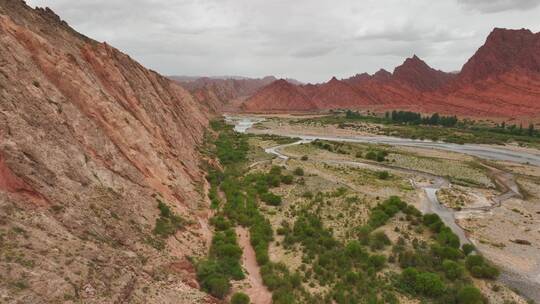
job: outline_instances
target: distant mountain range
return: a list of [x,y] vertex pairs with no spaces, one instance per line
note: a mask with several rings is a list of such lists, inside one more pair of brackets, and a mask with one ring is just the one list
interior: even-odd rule
[[[238,107],[246,98],[252,95],[262,88],[272,83],[278,79],[273,76],[267,76],[263,78],[252,78],[237,76],[223,76],[203,77],[181,76],[170,76],[168,77],[189,91],[195,96],[198,101],[204,103],[212,108],[216,111]],[[302,83],[293,79],[285,80],[296,85],[301,85]]]
[[485,43],[467,62],[459,72],[449,73],[433,69],[422,60],[415,55],[407,59],[391,73],[383,69],[372,75],[365,73],[341,80],[334,78],[325,83],[301,85],[282,80],[276,80],[259,90],[245,101],[240,107],[241,111],[256,112],[321,111],[333,109],[368,109],[383,111],[389,109],[403,109],[424,112],[437,112],[471,116],[515,117],[537,116],[540,114],[540,33],[534,33],[527,29],[513,30],[496,28],[490,33]]

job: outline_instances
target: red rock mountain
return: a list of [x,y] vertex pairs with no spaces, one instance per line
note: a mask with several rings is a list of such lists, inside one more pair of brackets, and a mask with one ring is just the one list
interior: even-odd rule
[[[78,34],[49,9],[32,9],[21,0],[0,0],[0,285],[1,303],[198,303],[212,300],[198,290],[193,267],[186,257],[206,254],[206,215],[201,212],[207,204],[204,193],[206,184],[200,165],[201,156],[198,151],[208,120],[208,110],[186,90],[164,77],[147,69],[113,47]],[[187,228],[160,245],[152,231],[158,216],[157,197],[188,221]],[[6,258],[8,253],[23,262],[17,264]]]
[[446,85],[456,75],[436,70],[431,68],[422,60],[415,55],[411,58],[407,58],[401,66],[396,67],[393,73],[393,79],[396,81],[401,82],[423,92],[433,91]]
[[540,33],[535,34],[526,29],[516,30],[510,30],[495,28],[488,37],[485,43],[468,61],[463,67],[459,77],[462,81],[475,81],[482,80],[515,70],[519,70],[528,71],[532,73],[540,73]]
[[353,86],[343,81],[339,81],[334,77],[329,82],[322,84],[310,95],[310,99],[314,101],[318,108],[323,109],[345,108],[353,102],[366,104],[370,104],[373,102],[367,94],[360,89]]
[[[364,73],[342,80],[333,79],[327,83],[305,86],[287,87],[292,90],[310,93],[303,96],[306,104],[298,106],[299,98],[295,103],[295,109],[301,108],[303,112],[307,108],[313,111],[332,109],[370,109],[374,110],[405,109],[426,112],[437,112],[473,116],[530,117],[540,117],[540,34],[525,30],[494,29],[482,47],[472,56],[459,73],[447,73],[433,69],[416,56],[409,58],[392,73],[382,70],[372,75]],[[279,108],[273,102],[272,91],[264,88],[245,102],[244,110],[256,112],[275,111],[287,111],[293,109]],[[280,90],[280,104],[288,105],[282,98],[288,94]],[[259,97],[264,91],[264,101]]]
[[[171,76],[170,78],[192,93],[198,101],[206,104],[215,111],[226,110],[230,107],[234,107],[238,104],[243,102],[247,98],[255,93],[260,89],[268,85],[277,80],[274,76],[269,76],[262,78],[222,77],[212,78],[208,77],[190,78],[179,76]],[[285,79],[292,84],[299,84],[301,83],[293,79]]]
[[251,100],[243,105],[247,111],[256,111],[263,107],[271,111],[278,111],[284,109],[292,111],[307,111],[318,107],[312,100],[308,98],[304,90],[301,86],[297,86],[283,79],[280,79],[261,89],[257,94],[257,98]]

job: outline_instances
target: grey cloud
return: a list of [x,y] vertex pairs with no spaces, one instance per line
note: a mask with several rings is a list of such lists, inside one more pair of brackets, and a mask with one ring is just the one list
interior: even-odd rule
[[505,11],[518,10],[525,10],[537,7],[540,5],[540,1],[536,0],[458,0],[456,1],[465,8],[479,11],[483,13],[496,13]]
[[[382,67],[391,70],[412,54],[418,54],[431,65],[444,70],[458,70],[464,62],[483,42],[493,27],[528,28],[538,32],[540,8],[534,5],[537,1],[482,1],[453,0],[449,1],[417,0],[413,1],[393,0],[342,0],[338,1],[316,0],[295,0],[293,5],[287,0],[26,0],[29,5],[49,6],[78,31],[99,41],[105,41],[127,53],[143,64],[164,74],[211,75],[227,74],[259,77],[272,74],[278,77],[294,77],[307,82],[324,81],[333,76],[344,77],[362,72],[373,72]],[[483,15],[481,19],[475,14],[466,13],[463,8],[488,12],[495,11],[500,13]]]
[[318,46],[310,46],[297,50],[292,53],[292,56],[302,58],[306,58],[317,57],[325,55],[333,51],[336,47],[331,45],[322,45]]

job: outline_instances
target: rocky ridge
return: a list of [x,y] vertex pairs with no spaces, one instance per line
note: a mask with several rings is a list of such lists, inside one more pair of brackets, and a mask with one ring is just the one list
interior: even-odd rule
[[[256,93],[244,103],[242,110],[252,112],[285,111],[301,109],[303,111],[316,111],[332,109],[369,109],[377,111],[384,111],[390,109],[400,109],[424,112],[436,112],[477,117],[538,117],[540,113],[540,33],[533,33],[529,30],[510,30],[497,28],[488,36],[484,45],[472,56],[459,73],[446,73],[429,67],[425,62],[415,55],[407,59],[391,73],[382,69],[373,75],[362,73],[347,79],[338,80],[334,78],[325,83],[313,85],[304,85],[288,88],[303,93],[302,99],[297,96],[293,100],[279,102],[285,107],[278,107],[272,102],[278,98],[273,96],[272,90],[265,88]],[[280,98],[289,94],[280,91]],[[296,102],[309,101],[297,106]]]
[[[77,33],[49,9],[32,9],[20,0],[0,0],[0,298],[0,302],[17,303],[195,303],[215,302],[199,290],[190,256],[205,255],[209,236],[207,221],[206,181],[200,166],[202,156],[196,147],[202,143],[209,117],[208,109],[186,90],[164,77],[143,67],[128,56],[105,43],[99,43]],[[168,239],[153,232],[159,215],[158,201],[162,201],[182,218],[182,227]]]

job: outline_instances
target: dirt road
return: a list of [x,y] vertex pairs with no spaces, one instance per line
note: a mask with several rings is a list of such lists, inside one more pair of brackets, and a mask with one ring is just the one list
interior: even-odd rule
[[243,267],[247,272],[247,281],[250,285],[243,292],[249,296],[253,304],[268,304],[272,303],[272,294],[263,283],[260,273],[260,266],[257,264],[255,252],[250,242],[250,235],[248,229],[238,226],[236,229],[239,244],[243,251],[242,260]]

